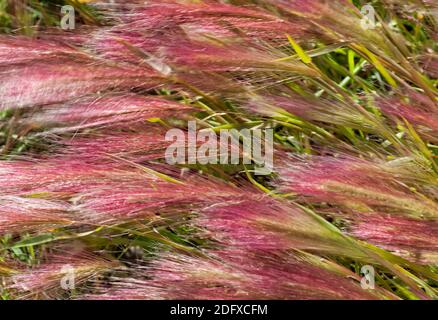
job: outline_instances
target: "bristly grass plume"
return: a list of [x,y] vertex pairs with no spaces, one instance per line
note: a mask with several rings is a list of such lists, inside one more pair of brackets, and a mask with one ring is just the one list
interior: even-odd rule
[[[432,1],[352,0],[239,0],[63,1],[7,0],[0,3],[0,299],[438,299],[438,5]],[[165,133],[177,128],[187,140],[192,136],[190,123],[196,127],[194,147],[233,148],[228,143],[199,139],[209,133],[273,130],[273,172],[258,176],[254,159],[240,163],[206,162],[167,163],[166,151],[171,143]],[[71,31],[60,28],[64,4],[74,7],[76,25]],[[248,156],[248,137],[236,135],[238,156]],[[373,287],[363,286],[363,266],[374,269]],[[190,158],[191,145],[181,149]],[[364,16],[364,5],[373,16]]]

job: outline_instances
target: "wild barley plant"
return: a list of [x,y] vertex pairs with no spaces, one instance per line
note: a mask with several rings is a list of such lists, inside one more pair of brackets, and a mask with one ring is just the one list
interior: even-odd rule
[[[2,157],[0,164],[0,258],[1,294],[3,299],[437,299],[438,274],[438,103],[437,4],[431,1],[272,0],[136,1],[46,1],[21,0],[1,2],[0,21],[3,33],[0,37],[0,138]],[[167,164],[164,157],[171,142],[164,138],[173,127],[188,133],[187,123],[194,120],[199,131],[219,133],[221,129],[274,130],[274,171],[269,175],[255,175],[255,163],[226,164],[217,162]],[[77,17],[74,31],[59,28],[61,5],[73,5]],[[373,279],[364,277],[364,267],[373,270]],[[237,146],[240,156],[245,141],[241,136]]]

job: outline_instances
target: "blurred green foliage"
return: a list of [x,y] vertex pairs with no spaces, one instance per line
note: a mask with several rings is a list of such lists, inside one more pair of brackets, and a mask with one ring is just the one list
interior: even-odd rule
[[78,0],[0,0],[0,33],[7,33],[32,35],[41,28],[58,26],[61,18],[61,7],[64,5],[71,5],[75,8],[79,22],[90,24],[98,24],[98,18],[94,9]]

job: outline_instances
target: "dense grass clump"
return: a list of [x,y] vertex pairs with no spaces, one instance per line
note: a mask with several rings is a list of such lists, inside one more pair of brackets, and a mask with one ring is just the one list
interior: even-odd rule
[[[143,1],[67,1],[0,0],[0,295],[4,299],[436,299],[438,295],[438,20],[438,5],[430,1],[267,0]],[[257,161],[235,164],[207,163],[170,164],[164,155],[171,142],[164,138],[169,129],[179,129],[190,138],[189,123],[195,123],[199,132],[219,133],[221,129],[273,130],[274,167],[270,175],[256,175]],[[63,4],[75,7],[77,28],[68,31],[59,28]],[[361,286],[363,266],[375,270],[375,288]],[[237,153],[244,154],[245,138],[240,137]],[[65,276],[74,277],[74,286],[65,286]]]

